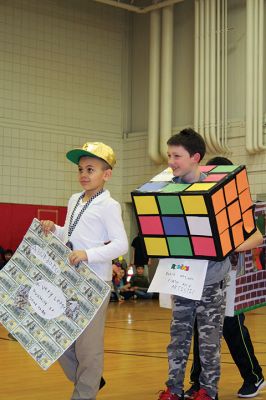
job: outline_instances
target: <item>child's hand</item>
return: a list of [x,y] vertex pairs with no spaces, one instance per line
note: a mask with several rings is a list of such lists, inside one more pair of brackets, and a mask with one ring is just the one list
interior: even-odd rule
[[55,225],[53,221],[47,220],[42,220],[40,221],[42,229],[45,235],[48,235],[49,232],[55,232]]
[[68,258],[71,265],[76,265],[80,262],[82,261],[86,261],[88,260],[86,252],[82,250],[76,250],[70,253]]

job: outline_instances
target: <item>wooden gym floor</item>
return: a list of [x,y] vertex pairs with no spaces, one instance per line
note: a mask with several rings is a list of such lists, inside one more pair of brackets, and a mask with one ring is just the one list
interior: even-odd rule
[[[167,364],[166,347],[169,341],[169,325],[171,314],[170,310],[159,308],[157,300],[131,300],[120,304],[116,303],[110,303],[106,327],[105,352],[105,369],[104,374],[107,384],[98,395],[97,400],[158,400],[158,390],[163,389],[167,374]],[[7,337],[8,332],[0,325],[0,375],[1,379],[0,400],[69,400],[73,385],[66,379],[57,363],[44,372],[17,342],[11,340]],[[246,324],[250,331],[257,357],[266,375],[266,308],[259,308],[246,314]],[[231,358],[226,343],[222,343],[222,373],[220,382],[219,399],[224,400],[236,399],[236,393],[242,383],[239,373]],[[266,399],[266,390],[255,399]],[[189,386],[187,372],[186,387]],[[187,368],[190,368],[191,361],[191,357]]]

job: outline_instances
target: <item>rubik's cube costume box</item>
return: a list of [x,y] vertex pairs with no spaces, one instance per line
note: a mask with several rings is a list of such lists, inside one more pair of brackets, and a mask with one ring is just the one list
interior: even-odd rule
[[174,183],[171,168],[167,169],[131,193],[140,233],[143,238],[148,256],[162,258],[167,257],[190,258],[222,260],[256,231],[256,226],[254,216],[254,208],[250,193],[249,185],[245,166],[228,165],[224,166],[203,166],[199,168],[206,176],[202,181],[194,183]]

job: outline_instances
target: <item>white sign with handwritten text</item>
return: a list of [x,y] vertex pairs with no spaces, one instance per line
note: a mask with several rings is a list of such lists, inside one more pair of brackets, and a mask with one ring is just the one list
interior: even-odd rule
[[200,300],[202,295],[208,264],[207,260],[176,259],[170,258],[166,258],[160,260],[155,274],[148,291],[151,292],[156,292],[175,295],[195,300]]

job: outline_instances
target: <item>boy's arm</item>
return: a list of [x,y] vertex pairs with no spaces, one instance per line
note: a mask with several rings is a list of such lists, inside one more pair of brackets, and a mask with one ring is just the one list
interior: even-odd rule
[[54,233],[58,238],[62,240],[64,239],[65,227],[66,221],[68,220],[71,208],[71,204],[73,200],[72,201],[73,196],[70,197],[68,204],[67,213],[64,226],[60,226],[56,224],[52,221],[44,220],[46,221],[40,221],[42,226],[42,228],[45,234],[48,234],[50,231]]
[[114,202],[108,208],[107,206],[103,215],[103,219],[106,231],[107,231],[109,242],[103,246],[90,248],[85,250],[86,251],[88,263],[99,263],[109,261],[118,257],[128,252],[128,241],[121,215],[121,208],[118,202]]
[[250,250],[259,246],[263,243],[263,237],[261,233],[258,228],[257,229],[248,239],[235,249],[236,252],[241,252]]

